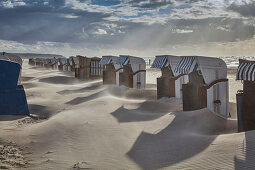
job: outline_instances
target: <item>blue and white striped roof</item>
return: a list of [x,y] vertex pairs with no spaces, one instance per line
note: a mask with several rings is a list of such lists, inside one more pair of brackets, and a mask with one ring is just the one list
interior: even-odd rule
[[156,56],[156,57],[153,63],[152,64],[151,68],[161,68],[159,69],[166,67],[168,62],[167,57],[165,56]]
[[129,64],[129,57],[127,56],[121,56],[117,59],[116,63],[121,65],[122,66]]
[[237,81],[238,80],[254,81],[255,81],[255,63],[249,62],[243,62],[239,64],[236,76]]
[[195,59],[195,57],[182,57],[177,64],[177,65],[174,71],[175,73],[184,74],[188,74],[190,73],[198,70],[198,64]]
[[99,63],[99,64],[104,65],[112,63],[112,58],[109,56],[103,56]]

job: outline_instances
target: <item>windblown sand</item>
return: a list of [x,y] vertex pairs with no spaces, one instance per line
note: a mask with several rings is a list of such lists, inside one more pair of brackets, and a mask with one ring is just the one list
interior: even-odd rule
[[174,99],[163,99],[156,101],[156,88],[155,84],[156,76],[160,74],[157,70],[149,69],[147,75],[149,85],[146,90],[127,89],[123,87],[103,86],[101,81],[82,82],[74,78],[73,73],[42,69],[29,66],[26,60],[23,67],[23,82],[26,92],[30,110],[32,117],[10,116],[0,116],[0,169],[100,169],[112,170],[117,169],[243,169],[255,168],[255,135],[253,131],[246,133],[236,133],[237,129],[235,105],[235,92],[242,86],[235,81],[233,73],[229,74],[230,84],[230,91],[231,111],[232,118],[225,119],[205,109],[189,112],[182,112],[181,101]]

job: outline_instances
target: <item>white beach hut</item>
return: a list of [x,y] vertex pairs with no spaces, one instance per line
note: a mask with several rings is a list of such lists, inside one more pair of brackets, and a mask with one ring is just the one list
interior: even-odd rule
[[103,74],[103,84],[116,84],[116,79],[119,78],[120,64],[117,64],[117,60],[118,58],[117,56],[113,56],[109,55],[110,56],[102,56],[102,58],[99,63],[99,64],[103,65],[104,69]]
[[115,63],[120,65],[120,68],[116,71],[120,72],[118,73],[119,77],[116,76],[116,85],[121,86],[119,85],[123,85],[130,88],[136,88],[140,89],[141,88],[145,88],[146,84],[146,63],[144,59],[142,58],[132,56],[124,55],[120,55],[120,56]]
[[175,90],[175,81],[174,76],[175,78],[174,71],[176,66],[180,58],[181,57],[170,55],[159,55],[161,56],[156,56],[156,57],[151,67],[152,68],[157,68],[161,69],[161,73],[162,73],[161,77],[158,77],[157,80],[157,98],[166,97],[176,97]]
[[[224,116],[229,116],[229,89],[227,75],[227,68],[226,64],[222,59],[209,57],[195,56],[182,56],[175,67],[174,74],[179,77],[176,81],[176,92],[179,91],[180,95],[182,92],[183,102],[183,110],[194,110],[204,108],[206,107],[212,111]],[[189,83],[184,84],[183,80]],[[180,78],[184,77],[182,81]]]

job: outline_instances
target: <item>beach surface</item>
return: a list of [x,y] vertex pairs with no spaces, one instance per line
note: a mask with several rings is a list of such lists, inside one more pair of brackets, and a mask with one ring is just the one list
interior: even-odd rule
[[101,80],[85,82],[75,79],[73,73],[67,72],[62,72],[29,66],[25,60],[22,72],[22,82],[25,88],[30,111],[32,117],[12,116],[0,116],[0,169],[103,169],[107,170],[120,169],[208,169],[255,169],[255,132],[237,133],[237,127],[235,97],[236,91],[242,88],[242,83],[235,81],[235,68],[229,69],[228,74],[230,85],[230,106],[231,118],[225,119],[205,109],[195,111],[183,112],[181,101],[173,98],[156,100],[156,77],[160,75],[159,70],[148,69],[147,74],[148,89],[138,90],[112,86],[103,86]]

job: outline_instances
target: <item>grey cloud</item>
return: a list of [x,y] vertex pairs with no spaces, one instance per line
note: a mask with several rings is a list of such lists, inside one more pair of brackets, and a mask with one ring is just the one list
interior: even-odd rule
[[156,8],[175,4],[177,2],[189,3],[193,3],[201,1],[204,2],[208,0],[132,0],[128,2],[134,6],[142,8]]
[[165,6],[171,4],[173,4],[173,1],[171,0],[148,0],[150,1],[144,0],[133,0],[129,2],[134,6],[136,6],[142,8],[155,8]]
[[242,5],[238,5],[235,3],[231,4],[228,8],[228,9],[233,11],[236,12],[237,12],[243,16],[247,17],[251,17],[255,16],[255,2],[250,2],[252,3],[246,3]]
[[[65,7],[63,3],[65,1],[58,1],[58,3],[53,2],[46,6],[42,5],[30,6],[21,6],[13,8],[4,8],[0,9],[0,17],[1,21],[0,30],[0,39],[5,40],[9,40],[20,41],[28,43],[32,43],[38,41],[68,42],[77,42],[81,40],[82,29],[87,30],[91,29],[90,26],[91,23],[102,22],[104,18],[110,16],[105,14],[100,13],[83,11],[79,10],[75,10]],[[72,15],[79,16],[76,18],[65,18],[64,15]],[[54,7],[51,6],[54,5]]]

